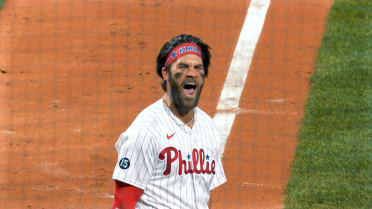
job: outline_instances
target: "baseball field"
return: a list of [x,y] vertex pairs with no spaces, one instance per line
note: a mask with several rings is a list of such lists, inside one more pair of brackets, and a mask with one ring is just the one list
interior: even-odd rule
[[[200,101],[200,107],[213,117],[219,115],[233,115],[233,119],[219,122],[226,125],[224,132],[226,143],[224,147],[223,162],[228,182],[214,191],[212,208],[253,208],[372,208],[372,31],[372,2],[368,0],[239,0],[233,1],[109,0],[51,0],[47,1],[35,0],[0,0],[0,208],[110,208],[113,198],[113,184],[111,177],[117,158],[114,143],[141,110],[162,96],[161,82],[155,73],[155,58],[164,42],[181,33],[195,34],[212,47],[212,63]],[[234,98],[239,106],[219,108],[228,82],[241,91]]]

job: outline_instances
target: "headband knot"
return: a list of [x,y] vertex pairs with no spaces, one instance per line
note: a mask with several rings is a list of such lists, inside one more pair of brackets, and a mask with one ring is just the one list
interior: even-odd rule
[[200,48],[197,44],[193,43],[183,43],[176,47],[168,54],[164,67],[168,67],[170,65],[177,59],[180,57],[190,54],[193,54],[199,56],[201,59],[201,52]]

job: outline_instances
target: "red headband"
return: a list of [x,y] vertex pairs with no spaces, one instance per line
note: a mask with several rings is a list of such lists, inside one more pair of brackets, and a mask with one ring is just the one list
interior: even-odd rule
[[201,59],[201,51],[198,45],[193,43],[183,43],[176,47],[168,54],[164,67],[168,67],[171,64],[178,58],[185,55],[192,54],[199,56]]

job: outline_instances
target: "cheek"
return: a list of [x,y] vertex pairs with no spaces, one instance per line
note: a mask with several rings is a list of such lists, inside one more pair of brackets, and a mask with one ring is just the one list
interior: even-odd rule
[[202,72],[200,72],[200,79],[202,82],[203,83],[204,83],[205,77],[204,71]]
[[200,91],[203,87],[204,85],[204,78],[202,78],[200,84]]
[[174,74],[174,78],[177,79],[178,79],[185,73],[181,72],[178,72]]
[[200,73],[200,75],[204,80],[205,76],[205,71],[203,69]]
[[172,89],[179,89],[179,85],[178,85],[176,76],[174,75],[170,75],[169,78],[168,82],[169,80],[169,84],[171,88]]

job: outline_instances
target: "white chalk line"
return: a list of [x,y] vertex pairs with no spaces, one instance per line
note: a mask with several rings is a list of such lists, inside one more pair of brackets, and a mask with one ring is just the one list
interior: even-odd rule
[[12,135],[16,133],[15,131],[5,130],[1,130],[1,132],[8,135]]
[[249,186],[259,188],[270,188],[281,189],[282,187],[283,186],[271,184],[260,183],[254,182],[245,182],[240,186]]
[[[240,97],[245,84],[246,79],[257,43],[259,39],[270,2],[270,0],[252,0],[249,7],[234,53],[229,69],[228,73],[217,107],[217,112],[213,119],[214,119],[221,129],[222,139],[221,155],[222,155],[235,118],[235,115],[238,114],[239,106]],[[246,183],[241,186],[253,185],[260,186],[268,186],[265,184]],[[105,198],[113,199],[113,194],[104,194]],[[269,187],[273,187],[271,184]]]
[[49,174],[62,175],[69,175],[70,173],[70,172],[61,168],[60,167],[57,163],[48,162],[44,162],[39,165],[39,169],[44,172],[51,173]]
[[213,118],[220,128],[222,137],[221,152],[221,156],[223,155],[226,143],[232,127],[236,114],[237,114],[235,110],[239,108],[239,103],[242,91],[245,85],[246,78],[251,64],[255,49],[259,39],[264,23],[267,11],[270,4],[270,0],[251,0],[239,37],[227,75],[217,107],[217,112]]
[[235,115],[239,114],[243,114],[248,113],[253,114],[270,115],[286,115],[284,116],[293,115],[298,115],[298,112],[294,112],[276,111],[266,110],[250,109],[234,108],[235,109],[231,108],[232,109],[224,110],[219,111],[220,114],[225,113],[223,114],[234,113]]

